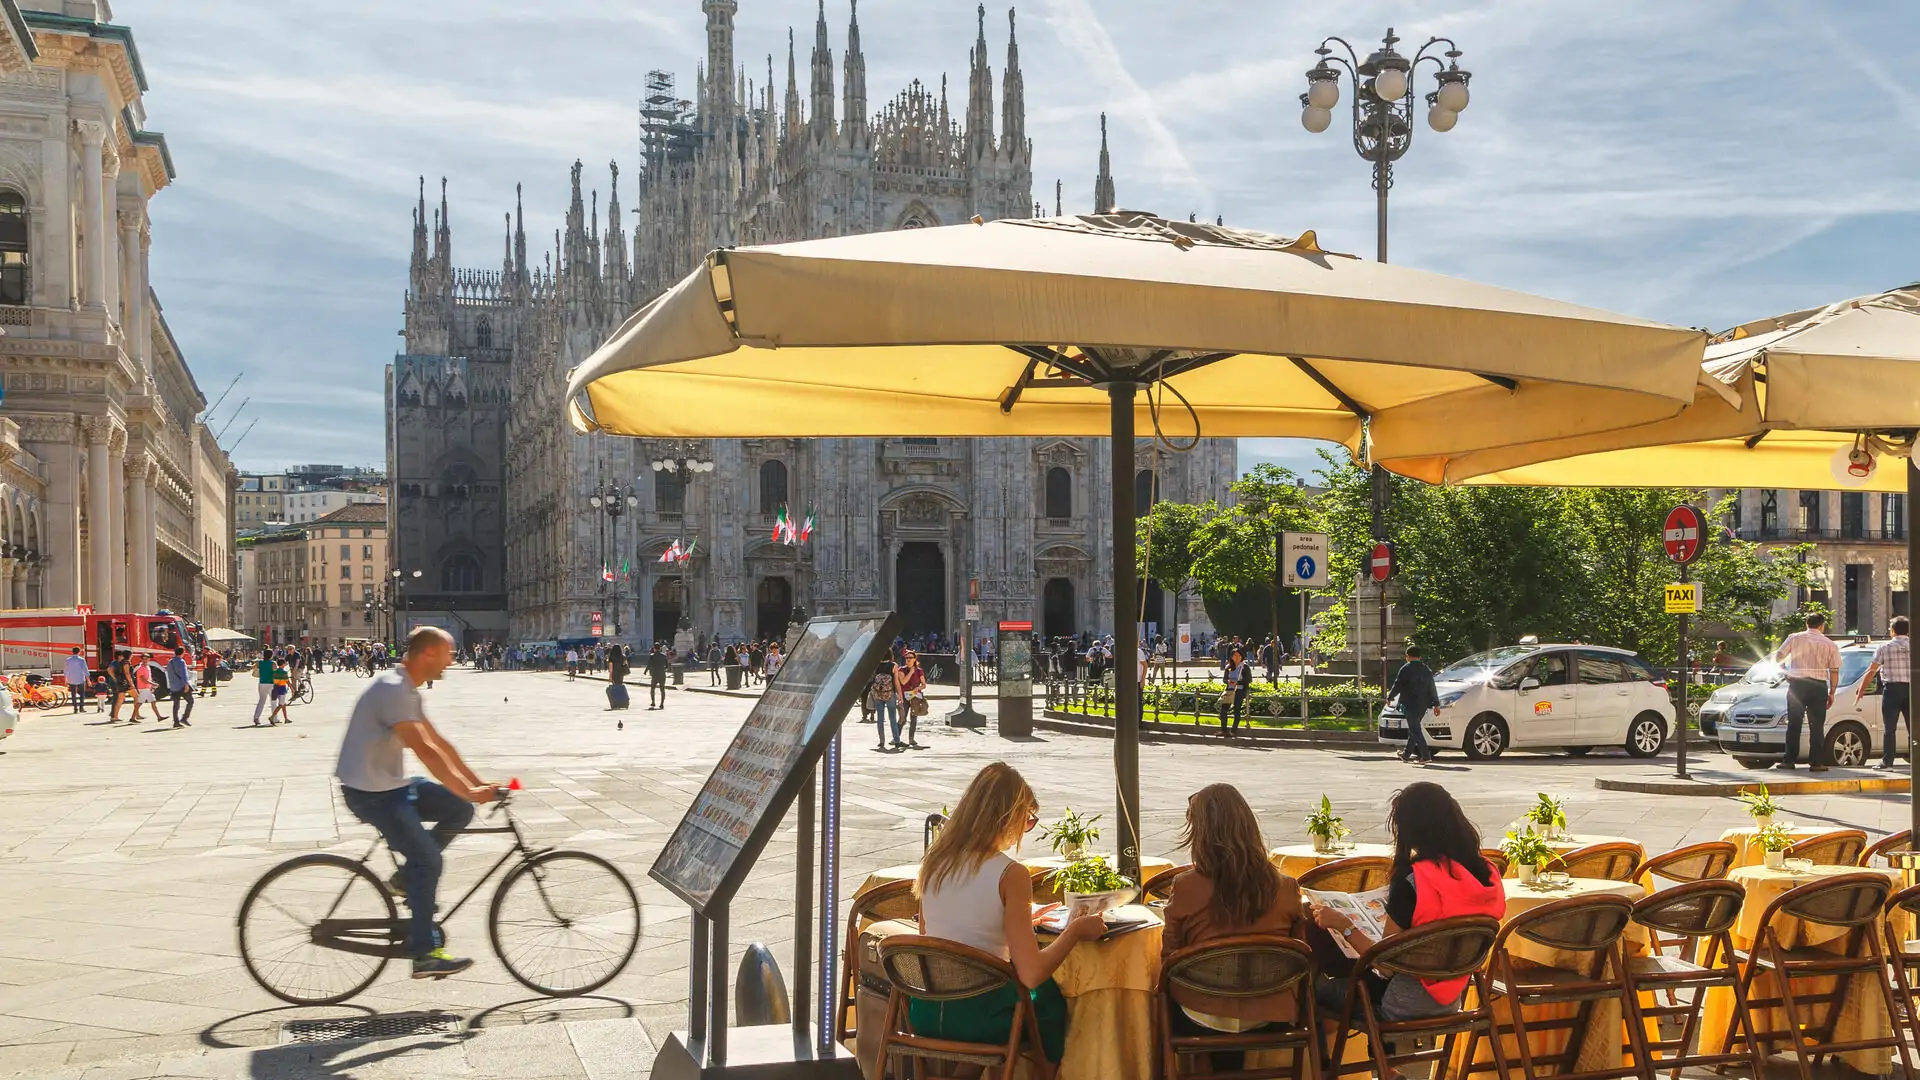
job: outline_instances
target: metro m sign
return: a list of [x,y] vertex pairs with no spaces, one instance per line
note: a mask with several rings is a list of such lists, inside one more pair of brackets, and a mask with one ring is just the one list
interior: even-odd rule
[[1681,505],[1670,511],[1665,520],[1663,538],[1664,548],[1671,561],[1683,565],[1689,564],[1697,559],[1704,550],[1706,531],[1706,523],[1701,512],[1691,505]]

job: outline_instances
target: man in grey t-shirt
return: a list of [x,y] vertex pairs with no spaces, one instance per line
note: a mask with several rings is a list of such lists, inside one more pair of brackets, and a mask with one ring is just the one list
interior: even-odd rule
[[[359,819],[375,827],[405,864],[387,883],[394,892],[404,894],[411,915],[407,946],[413,960],[413,978],[443,978],[472,966],[472,959],[449,957],[440,946],[434,920],[443,849],[473,819],[473,804],[493,801],[500,785],[482,782],[425,716],[418,687],[439,677],[452,662],[452,637],[437,627],[419,627],[409,636],[405,656],[397,667],[376,677],[352,710],[336,770],[346,807]],[[410,748],[439,784],[406,776],[404,751]]]

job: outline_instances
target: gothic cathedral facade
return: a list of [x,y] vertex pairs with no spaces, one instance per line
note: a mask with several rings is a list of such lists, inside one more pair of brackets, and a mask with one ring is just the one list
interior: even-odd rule
[[[670,74],[650,73],[642,106],[643,144],[630,240],[614,164],[604,219],[576,161],[565,227],[542,260],[532,263],[520,207],[508,215],[499,270],[455,268],[444,181],[431,232],[424,186],[416,211],[403,352],[388,369],[389,449],[396,560],[411,624],[436,623],[468,641],[559,641],[600,633],[633,644],[673,640],[679,627],[722,641],[779,635],[794,615],[897,608],[912,634],[954,635],[967,602],[980,604],[984,620],[1031,619],[1044,634],[1104,633],[1112,627],[1108,459],[1100,439],[929,438],[705,440],[690,445],[574,433],[564,419],[563,382],[630,314],[690,271],[714,248],[1038,215],[1012,11],[997,118],[984,6],[972,51],[964,113],[951,111],[944,77],[938,91],[916,80],[877,110],[869,108],[857,10],[852,13],[837,71],[823,4],[803,93],[790,32],[784,97],[775,98],[773,57],[758,87],[734,57],[735,0],[705,0],[708,54],[697,78],[697,100],[679,100]],[[1143,440],[1136,493],[1186,500],[1222,495],[1237,466],[1233,440],[1205,440],[1191,452],[1157,454]],[[1149,590],[1145,619],[1164,627],[1205,613]],[[781,510],[815,525],[803,544],[773,538]],[[711,471],[657,470],[654,463],[689,455],[713,464]],[[1113,208],[1104,141],[1094,210]],[[677,543],[691,558],[661,562]]]

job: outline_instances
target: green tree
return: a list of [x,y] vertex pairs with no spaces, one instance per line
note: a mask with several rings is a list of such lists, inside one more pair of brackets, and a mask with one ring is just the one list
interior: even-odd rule
[[1223,512],[1213,500],[1199,505],[1161,501],[1155,503],[1139,522],[1136,533],[1136,572],[1143,582],[1150,579],[1158,582],[1175,597],[1176,604],[1193,593],[1193,540],[1202,526]]
[[1233,595],[1246,588],[1270,589],[1275,579],[1277,539],[1282,532],[1316,530],[1320,517],[1308,489],[1291,469],[1263,462],[1229,487],[1235,504],[1217,511],[1198,525],[1192,536],[1192,576],[1200,592],[1210,596]]

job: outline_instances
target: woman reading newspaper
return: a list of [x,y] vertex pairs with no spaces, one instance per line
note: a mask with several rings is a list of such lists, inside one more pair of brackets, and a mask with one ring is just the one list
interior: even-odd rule
[[[1469,915],[1505,916],[1505,896],[1500,876],[1479,853],[1479,834],[1450,794],[1438,784],[1423,782],[1409,785],[1394,795],[1388,814],[1395,850],[1389,884],[1380,898],[1368,893],[1333,903],[1309,894],[1312,922],[1332,935],[1342,952],[1356,958],[1381,939],[1444,918]],[[1370,970],[1323,978],[1316,988],[1316,1001],[1332,1017],[1341,1013],[1353,979],[1362,979],[1381,1019],[1412,1020],[1458,1010],[1468,978],[1428,982],[1398,973],[1387,979]]]

